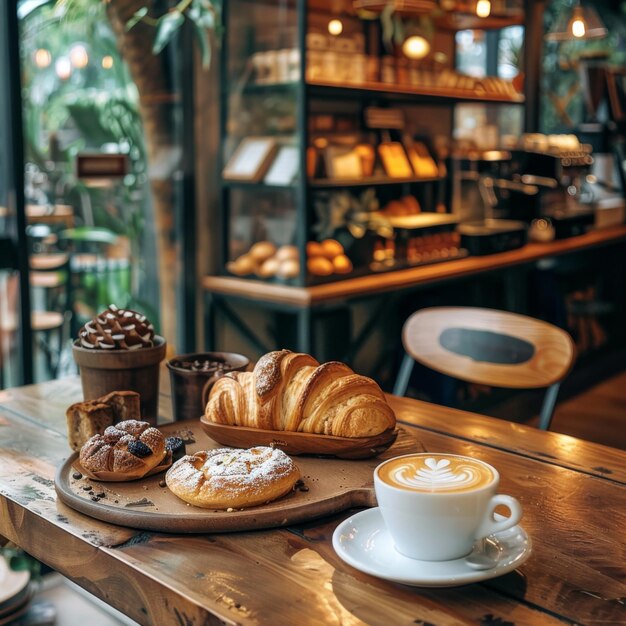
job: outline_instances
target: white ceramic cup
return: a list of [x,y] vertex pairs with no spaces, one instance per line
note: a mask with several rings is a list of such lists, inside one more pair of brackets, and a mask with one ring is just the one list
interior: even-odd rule
[[[429,561],[444,561],[468,556],[477,540],[512,527],[520,521],[522,514],[521,504],[513,497],[496,493],[499,482],[499,473],[490,465],[476,459],[450,454],[416,453],[390,459],[379,465],[374,471],[374,483],[377,500],[384,522],[398,552],[410,558]],[[499,504],[509,508],[510,516],[497,522],[494,518],[494,510]]]

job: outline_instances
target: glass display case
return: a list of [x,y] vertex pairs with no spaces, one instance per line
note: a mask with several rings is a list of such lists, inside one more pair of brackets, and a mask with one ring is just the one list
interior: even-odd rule
[[[523,103],[523,99],[511,82],[494,76],[472,77],[454,69],[454,32],[477,21],[455,21],[450,14],[428,13],[433,29],[427,33],[415,29],[425,16],[401,13],[392,16],[391,28],[382,16],[385,3],[333,2],[326,0],[290,0],[270,1],[230,0],[226,4],[222,75],[222,231],[221,274],[299,286],[303,286],[463,257],[450,208],[452,193],[448,165],[456,102]],[[522,14],[493,16],[482,25],[496,27],[522,21]]]

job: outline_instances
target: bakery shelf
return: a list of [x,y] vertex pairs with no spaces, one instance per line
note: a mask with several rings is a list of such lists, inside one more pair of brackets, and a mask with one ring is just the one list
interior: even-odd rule
[[465,91],[439,87],[419,88],[408,85],[393,85],[386,83],[373,82],[360,84],[343,84],[309,80],[307,84],[312,96],[337,98],[342,97],[360,98],[367,97],[383,97],[389,100],[418,100],[422,102],[443,103],[474,102],[492,104],[523,104],[525,100],[523,95],[512,96],[498,95],[484,93],[480,94],[473,93],[469,90]]

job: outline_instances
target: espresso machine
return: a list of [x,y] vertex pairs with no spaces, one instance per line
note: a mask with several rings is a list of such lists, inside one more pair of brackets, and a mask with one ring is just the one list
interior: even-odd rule
[[580,143],[576,135],[556,135],[526,134],[521,137],[517,146],[511,149],[510,175],[506,178],[483,177],[479,182],[482,197],[493,217],[524,222],[529,226],[529,239],[543,241],[570,237],[582,234],[594,225],[595,211],[592,203],[593,193],[588,181],[591,168],[594,162],[591,146]]

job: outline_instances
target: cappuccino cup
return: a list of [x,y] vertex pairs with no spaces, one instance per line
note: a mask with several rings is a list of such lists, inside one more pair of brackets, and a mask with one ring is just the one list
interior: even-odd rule
[[[508,495],[497,494],[499,475],[496,469],[484,462],[473,458],[451,454],[418,453],[392,458],[382,463],[374,471],[375,493],[384,522],[398,552],[410,558],[429,561],[444,561],[465,557],[471,552],[476,541],[515,526],[523,516],[521,506],[516,499]],[[494,511],[499,504],[509,508],[509,518],[494,520]]]

